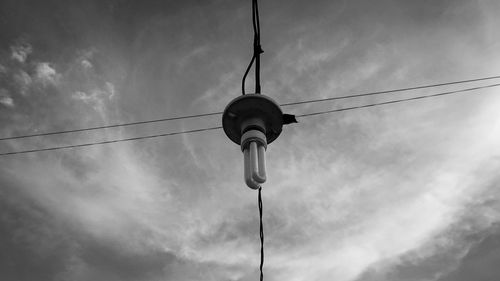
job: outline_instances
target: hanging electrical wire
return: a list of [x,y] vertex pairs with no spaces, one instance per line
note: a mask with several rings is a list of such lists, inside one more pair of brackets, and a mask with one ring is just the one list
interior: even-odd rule
[[[242,81],[242,95],[245,95],[245,81],[248,74],[254,62],[255,62],[255,94],[261,94],[260,73],[260,56],[263,52],[260,42],[260,26],[258,4],[258,0],[252,0],[252,22],[254,34],[253,43],[253,53],[252,58],[243,76]],[[262,198],[261,193],[262,189],[261,185],[254,182],[254,184],[248,185],[252,187],[255,183],[258,186],[258,205],[259,213],[260,235],[260,242],[261,246],[260,257],[261,255],[260,264],[260,281],[263,281],[264,250],[264,241],[263,222],[262,218],[263,214],[262,209]],[[262,184],[265,180],[265,171],[264,173],[264,178],[259,181]],[[246,148],[245,153],[246,154],[250,148]],[[259,162],[259,167],[262,168],[260,164],[262,164]],[[266,148],[260,147],[261,150]],[[250,133],[253,131],[249,131],[246,133]],[[259,153],[260,157],[264,157]],[[245,167],[245,171],[247,171],[247,167]],[[266,161],[261,159],[259,161]],[[292,119],[295,120],[295,117]],[[223,128],[226,130],[226,127]],[[247,165],[248,163],[244,164]]]
[[112,128],[122,127],[147,124],[162,122],[187,119],[193,118],[210,116],[223,114],[220,112],[215,112],[213,113],[208,113],[184,116],[163,118],[143,121],[132,122],[128,123],[115,124],[99,126],[85,128],[65,130],[61,131],[48,132],[33,134],[24,135],[8,137],[0,138],[0,141],[7,140],[20,139],[34,137],[47,136],[63,134],[79,132],[89,131]]
[[223,128],[219,126],[217,127],[213,127],[183,131],[167,133],[151,135],[135,137],[118,139],[105,141],[85,143],[81,144],[61,146],[46,148],[28,150],[0,153],[0,156],[5,156],[10,155],[30,153],[37,152],[58,150],[74,148],[78,148],[99,145],[110,144],[122,142],[134,141],[161,137],[177,135],[184,134],[188,134],[197,132],[201,132],[215,130]]
[[261,192],[262,188],[260,187],[258,190],[258,202],[259,214],[260,234],[261,249],[260,255],[261,253],[260,268],[260,280],[262,281],[263,279],[263,274],[264,254],[264,239],[263,220],[263,208]]
[[260,25],[258,5],[258,1],[254,0],[252,5],[253,9],[253,15],[254,37],[254,43],[253,48],[254,46],[255,66],[255,93],[260,95],[261,91],[260,78],[260,56],[263,52],[260,42]]
[[[96,145],[110,144],[131,141],[147,139],[168,136],[193,133],[221,129],[221,125],[216,127],[212,127],[192,130],[174,132],[154,135],[142,136],[130,138],[118,139],[107,141],[86,143],[82,144],[64,146],[27,150],[23,150],[11,152],[0,153],[0,156],[31,153],[37,152],[58,150],[72,148],[84,147]],[[477,90],[496,87],[500,87],[500,83],[498,84],[493,84],[477,87],[462,89],[458,90],[427,95],[418,96],[410,98],[393,100],[384,102],[363,105],[343,108],[325,111],[315,112],[296,115],[298,117],[306,117],[353,110],[358,109],[381,106],[390,104],[401,103],[416,100],[432,98],[443,96],[469,92]]]
[[500,86],[500,82],[499,84],[493,84],[489,85],[470,88],[462,89],[458,90],[426,95],[402,99],[394,100],[383,102],[369,104],[365,105],[349,107],[331,110],[316,112],[297,115],[295,116],[299,117],[305,117],[325,114],[345,111],[364,108],[379,106],[398,103],[406,102],[416,100],[431,98],[442,96],[451,95],[461,93],[468,92],[476,90],[496,87]]
[[250,62],[246,69],[242,79],[242,95],[246,95],[245,88],[245,84],[246,78],[254,62],[255,62],[255,94],[261,94],[260,75],[260,56],[263,52],[260,42],[260,24],[258,6],[257,0],[252,0],[252,22],[254,34],[253,41],[253,54]]
[[432,88],[444,86],[448,86],[467,83],[483,81],[496,79],[500,79],[500,76],[489,76],[491,77],[474,78],[472,79],[455,81],[439,83],[401,88],[379,91],[371,92],[356,94],[352,94],[343,96],[331,97],[309,100],[293,102],[281,104],[281,106],[287,106],[305,104],[316,103],[337,100],[370,96],[374,96],[387,94],[415,90]]
[[[149,124],[163,122],[211,116],[223,114],[220,112],[212,112],[210,113],[204,113],[200,114],[171,117],[125,123],[107,125],[84,128],[66,130],[22,135],[0,138],[0,141],[7,140],[20,139],[34,137],[49,136],[54,135],[89,131],[103,129]],[[373,96],[407,91],[414,90],[431,88],[443,86],[462,84],[466,83],[483,81],[495,79],[499,79],[500,76],[489,76],[491,77],[486,77],[455,81],[434,84],[415,86],[411,87],[364,93],[318,99],[307,100],[287,103],[280,104],[280,106],[288,106],[313,103],[318,103],[330,101],[369,96]]]

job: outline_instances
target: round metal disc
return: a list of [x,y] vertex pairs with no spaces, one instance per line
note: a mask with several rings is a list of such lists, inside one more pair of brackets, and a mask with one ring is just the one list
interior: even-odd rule
[[266,130],[266,136],[268,144],[275,140],[281,133],[283,124],[283,114],[278,104],[273,100],[265,95],[257,94],[246,94],[238,97],[231,101],[225,108],[222,118],[222,123],[224,131],[229,138],[230,139],[237,144],[240,145],[241,135],[241,125],[244,120],[248,118],[259,118],[265,122]]

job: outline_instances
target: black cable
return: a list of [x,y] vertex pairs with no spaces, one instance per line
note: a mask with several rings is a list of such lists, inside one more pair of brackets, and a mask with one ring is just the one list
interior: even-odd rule
[[247,94],[245,92],[245,81],[250,69],[251,69],[251,65],[252,66],[255,59],[255,55],[253,55],[251,60],[244,74],[242,81],[242,95],[243,95]]
[[263,222],[263,218],[262,220],[263,215],[262,200],[261,191],[262,187],[259,187],[258,192],[258,202],[259,214],[260,228],[260,232],[261,252],[260,271],[260,280],[263,281],[263,273],[264,255],[264,239]]
[[98,145],[108,144],[121,142],[132,141],[147,139],[160,137],[191,133],[198,132],[208,131],[213,130],[220,129],[223,127],[219,126],[218,127],[214,127],[199,129],[183,131],[168,133],[153,135],[136,137],[120,139],[106,141],[87,143],[72,145],[54,147],[38,149],[19,151],[0,153],[0,157],[1,156],[30,153],[35,152],[48,151],[64,149],[73,148],[85,147],[89,146]]
[[490,85],[482,86],[464,89],[446,92],[415,97],[403,99],[389,101],[371,104],[358,106],[350,107],[319,112],[296,115],[296,117],[303,117],[319,115],[330,113],[346,111],[356,109],[372,107],[384,105],[404,102],[409,101],[429,98],[448,95],[466,92],[481,89],[496,87],[500,86],[500,84],[492,84]]
[[260,74],[260,56],[263,52],[262,48],[260,44],[260,26],[258,6],[258,2],[259,1],[255,0],[253,2],[253,15],[254,37],[254,45],[255,67],[255,91],[256,95],[261,93]]
[[74,129],[61,131],[49,132],[34,134],[16,136],[0,138],[0,141],[6,140],[19,139],[33,137],[54,135],[61,134],[79,132],[118,127],[123,127],[142,124],[145,124],[161,122],[177,120],[209,116],[222,114],[222,112],[216,112],[212,113],[208,113],[184,116],[163,118],[144,121],[140,121],[134,122],[100,126],[77,129]]
[[[254,53],[253,58],[255,58],[255,94],[261,94],[260,73],[260,56],[263,52],[260,43],[260,27],[258,7],[258,0],[252,0],[252,20],[254,31],[254,43],[253,45],[254,49]],[[260,266],[260,281],[263,281],[264,250],[264,236],[262,216],[263,216],[262,200],[261,191],[263,189],[259,186],[258,193],[258,207],[259,211],[260,233],[261,250],[260,255],[261,255]]]
[[[395,100],[384,102],[365,105],[351,107],[331,110],[297,115],[295,116],[299,117],[303,117],[326,114],[329,113],[339,112],[357,109],[384,105],[409,101],[414,100],[429,98],[460,93],[481,89],[496,87],[500,86],[500,82],[499,84],[494,84],[483,86],[464,89],[440,93],[429,95],[420,96],[404,99]],[[182,134],[205,131],[220,129],[223,127],[215,127],[170,133],[148,136],[130,138],[99,142],[81,144],[58,147],[20,151],[13,152],[1,153],[0,156],[19,154],[43,151],[72,148],[88,146],[121,142],[125,141],[129,141],[152,138],[166,136]]]
[[255,89],[255,93],[259,94],[261,93],[260,76],[260,56],[263,52],[260,43],[260,23],[259,18],[258,5],[257,0],[252,0],[252,22],[254,34],[253,43],[253,54],[250,62],[246,70],[242,79],[242,95],[246,95],[245,88],[245,84],[246,78],[254,62],[255,62],[255,82],[256,84]]
[[257,0],[252,0],[252,21],[254,33],[254,39],[259,37],[258,36],[260,35],[260,27],[258,13],[258,5]]
[[314,103],[328,101],[344,99],[360,97],[368,96],[385,94],[399,92],[414,90],[430,88],[451,85],[467,83],[472,82],[477,82],[487,80],[498,79],[500,76],[493,76],[489,77],[479,78],[464,80],[456,81],[434,84],[417,86],[411,87],[394,89],[390,90],[371,92],[358,94],[354,94],[343,96],[326,98],[294,102],[281,104],[279,105],[283,106],[287,106],[303,104]]
[[[33,137],[45,136],[69,133],[87,131],[110,128],[120,127],[161,122],[186,119],[192,118],[209,116],[222,114],[222,112],[215,112],[211,113],[208,113],[192,115],[173,117],[126,123],[108,125],[85,128],[60,131],[41,133],[8,137],[0,138],[0,141]],[[465,83],[496,79],[500,78],[500,76],[493,76],[489,77],[480,78],[456,81],[434,84],[403,88],[381,91],[350,95],[320,99],[308,100],[288,103],[280,104],[282,106],[287,106],[320,102],[344,99],[355,98],[359,97],[377,95],[400,92],[412,90],[422,89],[450,85],[461,84]]]

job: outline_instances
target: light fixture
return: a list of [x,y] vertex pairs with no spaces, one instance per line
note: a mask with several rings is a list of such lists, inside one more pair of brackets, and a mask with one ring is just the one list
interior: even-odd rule
[[278,104],[270,98],[261,94],[246,94],[233,99],[226,107],[223,114],[222,121],[223,128],[228,138],[240,146],[244,156],[244,177],[246,185],[253,189],[259,189],[261,184],[266,181],[266,159],[265,157],[267,145],[271,143],[280,135],[284,123],[283,120],[284,116]]

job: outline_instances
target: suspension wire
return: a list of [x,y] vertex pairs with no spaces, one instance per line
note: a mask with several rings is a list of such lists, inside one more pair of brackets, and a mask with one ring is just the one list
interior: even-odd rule
[[223,127],[219,126],[217,127],[213,127],[198,129],[182,131],[152,135],[143,136],[127,138],[111,140],[98,142],[93,142],[73,145],[59,146],[39,149],[35,149],[29,150],[0,153],[0,157],[1,156],[30,153],[35,152],[48,151],[65,149],[74,148],[85,147],[97,145],[111,144],[114,143],[132,141],[147,139],[162,137],[176,135],[185,134],[208,131],[220,129]]
[[255,55],[253,55],[251,60],[244,74],[242,81],[242,95],[243,95],[247,94],[245,92],[245,81],[250,69],[253,64],[255,60]]
[[[62,134],[95,130],[102,129],[121,127],[170,121],[201,117],[217,115],[223,114],[221,112],[213,112],[209,113],[172,117],[126,123],[98,126],[78,129],[74,129],[59,131],[31,134],[15,136],[0,138],[0,141],[27,138]],[[425,85],[381,91],[357,94],[319,99],[309,100],[280,104],[280,106],[288,106],[313,103],[317,103],[329,101],[369,96],[373,96],[391,93],[401,92],[420,89],[459,84],[496,79],[500,78],[500,76],[490,76],[492,77],[487,77],[464,80],[441,83],[435,84]]]
[[280,106],[287,106],[303,104],[315,103],[329,101],[345,99],[361,97],[379,95],[400,92],[437,87],[468,83],[496,79],[500,78],[500,76],[491,76],[489,77],[477,78],[465,80],[447,82],[434,84],[416,86],[410,87],[393,89],[389,90],[371,92],[358,94],[354,94],[342,96],[325,98],[319,99],[309,100],[280,104]]
[[[242,95],[245,95],[245,81],[248,74],[254,62],[255,62],[255,94],[261,94],[260,73],[260,56],[263,52],[260,43],[260,27],[258,7],[258,0],[252,0],[252,22],[254,34],[253,43],[253,55],[251,60],[246,70],[242,79]],[[262,206],[261,187],[259,187],[258,192],[258,206],[259,212],[260,234],[260,240],[261,244],[260,255],[261,256],[260,263],[260,281],[263,281],[264,248],[264,237],[262,215]]]
[[[258,0],[253,0],[253,4],[252,6],[253,10],[253,14],[254,40],[255,71],[255,94],[261,94],[260,73],[260,56],[263,52],[262,48],[260,44],[260,27],[258,5]],[[260,242],[261,246],[260,253],[260,281],[263,281],[264,251],[264,242],[263,217],[263,209],[262,198],[261,193],[262,187],[259,187],[258,194],[259,223],[260,229]]]
[[261,94],[260,75],[260,56],[263,52],[260,43],[260,23],[259,18],[258,5],[257,0],[252,0],[252,22],[254,34],[253,43],[253,54],[250,62],[245,71],[242,81],[242,95],[246,95],[245,88],[245,81],[248,74],[254,62],[255,62],[255,94]]
[[415,100],[430,98],[461,93],[482,89],[496,87],[500,86],[500,82],[499,84],[493,84],[489,85],[470,88],[463,89],[452,91],[445,92],[434,94],[420,96],[402,99],[388,101],[358,106],[343,108],[331,110],[309,113],[298,115],[295,117],[303,117],[319,115],[331,113],[351,110],[378,106],[390,104],[399,103]]
[[161,122],[178,120],[210,116],[222,114],[222,112],[214,112],[212,113],[208,113],[191,115],[165,118],[133,122],[99,126],[84,128],[50,132],[41,133],[24,135],[8,137],[0,138],[0,141],[7,140],[27,138],[34,137],[55,135],[62,134],[79,132],[88,131],[111,128],[122,127],[145,124],[156,123]]
[[[129,141],[139,140],[159,137],[193,133],[220,129],[223,127],[219,126],[217,127],[213,127],[191,130],[160,134],[156,135],[142,136],[130,138],[112,140],[108,141],[86,143],[82,144],[55,147],[38,149],[28,150],[0,153],[0,156],[12,155],[17,154],[21,154],[44,151],[57,150],[62,149],[83,147],[95,145],[108,144]],[[423,99],[468,92],[476,90],[496,87],[500,86],[500,83],[470,88],[428,95],[418,96],[410,98],[393,100],[384,102],[370,104],[351,107],[337,109],[325,111],[309,113],[298,115],[295,116],[299,117],[305,117],[325,114],[352,110],[357,109],[380,106],[397,103],[401,103],[409,101]]]
[[255,2],[256,1],[252,0],[252,22],[254,34],[254,39],[253,37],[254,43],[254,47],[252,57],[250,62],[247,67],[243,77],[242,80],[242,95],[244,95],[246,94],[245,89],[245,84],[246,78],[255,60],[256,60],[255,43],[257,35],[257,28],[255,20]]
[[263,281],[263,273],[264,255],[264,239],[263,222],[263,218],[262,220],[263,214],[263,208],[261,192],[262,187],[259,187],[258,192],[258,203],[259,213],[260,229],[260,233],[261,251],[260,270],[260,281]]
[[260,75],[260,56],[263,52],[260,42],[260,26],[258,6],[258,2],[257,0],[253,0],[253,15],[254,37],[254,56],[256,57],[255,62],[255,90],[256,94],[260,94],[261,92]]

